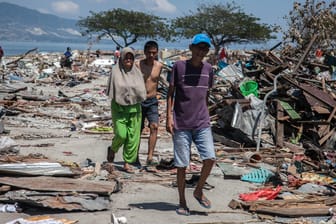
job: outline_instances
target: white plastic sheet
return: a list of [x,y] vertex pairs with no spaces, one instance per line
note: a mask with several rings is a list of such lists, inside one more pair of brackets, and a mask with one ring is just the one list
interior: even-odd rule
[[239,129],[251,137],[253,137],[252,135],[257,133],[256,129],[258,127],[256,122],[262,122],[262,127],[265,128],[268,124],[268,119],[265,119],[261,121],[259,119],[262,109],[263,101],[259,99],[252,94],[251,94],[246,97],[250,100],[250,103],[251,109],[247,110],[243,112],[241,107],[239,103],[236,103],[235,108],[234,115],[231,124],[232,127]]
[[18,145],[15,141],[10,138],[6,136],[2,136],[0,139],[0,155],[3,152],[9,152],[7,151],[17,152],[18,150]]
[[244,78],[244,76],[240,67],[237,67],[239,66],[229,64],[218,72],[217,75],[224,79],[224,80],[231,81],[229,82],[234,83],[235,81],[239,81],[240,79]]

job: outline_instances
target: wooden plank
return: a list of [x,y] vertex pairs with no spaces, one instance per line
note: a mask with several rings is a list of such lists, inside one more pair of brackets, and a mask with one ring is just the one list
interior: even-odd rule
[[332,196],[334,197],[331,197],[327,199],[326,198],[325,204],[328,206],[332,206],[336,204],[336,196]]
[[[330,129],[330,125],[328,124],[327,125],[323,125],[319,130],[318,133],[320,137],[325,136],[328,132],[329,134]],[[328,123],[330,123],[333,118],[334,118],[336,111],[336,105],[333,109],[333,110],[330,114],[327,120]]]
[[0,183],[25,189],[40,191],[50,191],[73,192],[96,193],[98,194],[108,195],[116,191],[117,183],[115,182],[90,181],[70,178],[56,177],[48,177],[40,176],[38,177],[0,177]]
[[328,216],[329,214],[329,206],[321,205],[315,205],[318,207],[312,208],[301,207],[295,208],[286,208],[272,207],[260,206],[255,209],[256,214],[257,213],[268,214],[273,216],[288,217],[300,217],[305,216],[303,217],[310,216]]
[[307,84],[299,84],[300,88],[313,97],[326,104],[333,108],[334,107],[336,106],[336,102],[332,97],[330,94],[323,92],[323,90],[321,90],[313,86],[311,86]]
[[328,93],[328,91],[326,89],[326,85],[325,78],[322,78],[321,84],[322,82],[322,88],[323,92]]
[[273,81],[274,81],[275,75],[270,72],[266,71],[264,72],[266,73],[264,73],[266,77]]
[[331,95],[324,92],[323,91],[311,86],[307,85],[300,84],[298,83],[290,77],[285,75],[286,76],[282,76],[285,80],[304,91],[305,93],[310,95],[311,97],[328,105],[329,106],[333,107],[332,108],[336,106],[336,102],[332,97]]
[[291,151],[291,152],[295,153],[304,152],[305,150],[303,147],[296,145],[286,141],[284,141],[284,146],[290,149]]
[[333,110],[329,116],[327,120],[327,122],[331,122],[331,121],[335,115],[336,113],[336,105],[333,109]]
[[329,196],[308,196],[307,198],[299,199],[276,200],[252,201],[248,210],[257,213],[268,214],[273,216],[290,217],[313,216],[321,216],[328,215],[330,206],[327,206],[325,203]]
[[313,34],[315,35],[313,36],[305,50],[304,54],[302,56],[299,60],[299,61],[296,65],[294,69],[294,72],[297,72],[298,69],[307,56],[309,52],[310,51],[313,44],[317,38],[318,35],[317,34]]
[[313,106],[311,107],[313,111],[314,111],[320,114],[330,114],[330,113],[329,109],[326,108],[319,105],[315,106]]
[[319,144],[321,145],[326,141],[334,134],[335,128],[333,128],[329,133],[319,140]]
[[[307,103],[312,107],[318,107],[316,106],[323,107],[327,108],[328,106],[328,105],[318,99],[314,97],[308,93],[303,91],[303,94],[306,99]],[[313,111],[313,108],[312,109]]]
[[11,190],[11,187],[7,185],[3,185],[1,186],[0,187],[0,192],[7,192]]
[[318,125],[318,134],[320,138],[321,138],[327,134],[330,130],[330,125],[326,124],[328,125]]
[[280,147],[283,147],[284,143],[284,126],[283,122],[280,122],[282,117],[284,116],[284,110],[279,100],[277,100],[277,114],[276,131],[276,145]]

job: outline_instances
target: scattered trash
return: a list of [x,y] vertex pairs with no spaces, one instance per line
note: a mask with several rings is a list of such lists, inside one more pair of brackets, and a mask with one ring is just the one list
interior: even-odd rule
[[9,222],[5,223],[6,224],[74,224],[79,222],[77,221],[73,221],[65,219],[57,219],[51,218],[48,216],[31,216],[33,217],[25,218],[19,218]]
[[252,80],[247,80],[249,81],[245,81],[240,84],[240,89],[242,93],[245,96],[249,96],[247,95],[252,94],[256,96],[257,98],[258,96],[258,83]]
[[254,192],[241,194],[238,197],[244,201],[248,201],[265,200],[270,200],[275,199],[278,195],[282,188],[281,186],[276,187],[278,188],[273,189],[269,188],[265,188]]
[[266,183],[270,178],[270,177],[274,175],[271,171],[268,170],[263,168],[258,168],[260,169],[255,169],[249,173],[246,174],[241,177],[241,180],[256,183]]
[[21,207],[20,209],[17,203],[13,204],[7,204],[0,206],[0,212],[7,213],[13,213],[20,212],[22,211]]
[[115,217],[114,213],[113,215],[112,213],[111,218],[112,224],[127,224],[127,218],[125,217]]

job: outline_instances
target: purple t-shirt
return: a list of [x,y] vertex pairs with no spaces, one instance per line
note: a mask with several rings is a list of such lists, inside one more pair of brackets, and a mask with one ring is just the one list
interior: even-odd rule
[[203,62],[203,65],[199,67],[193,67],[189,59],[186,61],[182,60],[176,62],[173,67],[172,75],[169,84],[175,87],[175,93],[173,110],[174,112],[174,128],[178,130],[192,130],[190,129],[198,130],[204,128],[210,127],[210,119],[207,104],[207,92],[210,87],[212,87],[213,79],[213,72],[212,67],[208,62]]

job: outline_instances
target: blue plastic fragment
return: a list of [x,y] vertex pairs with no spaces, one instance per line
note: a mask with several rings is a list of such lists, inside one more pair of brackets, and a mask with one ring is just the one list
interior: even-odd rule
[[246,181],[256,183],[266,183],[274,174],[270,171],[266,169],[262,168],[258,168],[260,169],[255,169],[251,171],[251,172],[244,175],[241,178],[242,181]]

